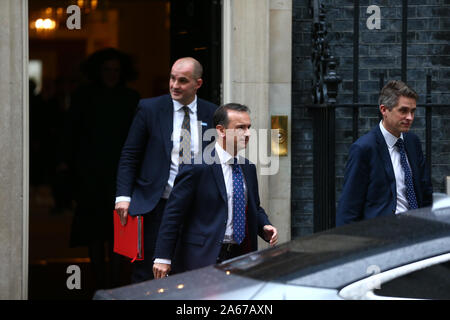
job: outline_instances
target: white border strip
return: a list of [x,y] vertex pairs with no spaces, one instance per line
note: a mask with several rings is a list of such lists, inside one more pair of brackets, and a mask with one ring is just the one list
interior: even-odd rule
[[23,160],[22,164],[23,166],[23,191],[22,226],[22,232],[23,236],[22,241],[22,291],[21,298],[24,300],[28,299],[28,286],[29,264],[29,92],[28,72],[29,58],[29,45],[28,22],[28,0],[21,0],[22,20],[22,57],[23,61],[22,68],[22,104],[23,126],[23,152],[22,150]]

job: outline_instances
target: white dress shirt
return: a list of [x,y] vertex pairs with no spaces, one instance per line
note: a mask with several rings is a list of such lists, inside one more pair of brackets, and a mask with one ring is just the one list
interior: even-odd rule
[[[236,243],[233,238],[233,189],[232,170],[232,166],[234,157],[227,152],[217,143],[215,145],[215,151],[220,161],[226,189],[227,197],[228,211],[228,215],[226,229],[224,238],[223,243]],[[154,262],[159,263],[171,264],[171,260],[166,259],[162,259],[156,258]],[[244,178],[244,187],[245,197],[247,201],[247,190],[246,186],[245,177]]]
[[[223,243],[236,243],[233,238],[233,190],[232,169],[232,165],[234,161],[234,157],[226,151],[217,143],[215,145],[215,151],[219,158],[222,168],[226,189],[227,194],[228,214],[227,224]],[[247,196],[245,178],[244,179],[244,188],[246,200],[247,200]]]
[[[183,122],[185,113],[183,109],[183,105],[172,99],[174,112],[173,123],[173,131],[172,136],[173,146],[171,154],[170,175],[166,187],[161,198],[168,199],[169,196],[173,187],[174,181],[178,171],[181,128]],[[191,104],[187,105],[189,107],[191,140],[191,150],[195,156],[199,151],[199,125],[197,115],[197,95]],[[131,198],[128,196],[120,196],[116,198],[116,202],[125,201],[131,202]]]
[[[178,102],[173,100],[174,111],[173,126],[173,131],[172,136],[173,146],[171,154],[171,159],[170,172],[169,179],[164,192],[161,198],[168,199],[173,187],[174,181],[178,173],[179,156],[180,146],[181,127],[183,122],[185,113],[183,109],[183,105]],[[194,101],[188,105],[189,109],[190,121],[191,145],[191,152],[195,155],[197,155],[199,150],[199,129],[197,121],[197,97],[195,97]]]
[[[379,124],[380,129],[383,135],[387,145],[391,160],[394,172],[396,183],[397,200],[397,204],[395,214],[399,214],[408,210],[408,202],[406,196],[406,189],[404,173],[400,160],[400,153],[398,149],[395,144],[399,138],[396,137],[389,132],[384,128],[382,119]],[[400,138],[403,139],[403,135],[401,132]],[[408,166],[410,166],[409,162],[407,157]]]

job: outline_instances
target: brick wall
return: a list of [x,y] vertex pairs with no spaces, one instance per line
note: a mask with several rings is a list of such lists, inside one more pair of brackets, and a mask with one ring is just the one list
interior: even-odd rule
[[[312,82],[311,47],[311,16],[309,12],[308,0],[293,0],[293,78],[292,193],[292,237],[294,238],[313,233],[313,145],[312,118],[310,112],[301,106],[306,103],[311,103],[310,89]],[[432,103],[450,104],[450,0],[409,0],[408,11],[407,81],[420,95],[419,104],[425,103],[426,83],[426,74],[432,74]],[[359,47],[359,94],[358,99],[360,103],[377,103],[380,86],[380,73],[384,74],[385,82],[390,79],[401,79],[402,0],[360,0]],[[329,37],[329,42],[332,52],[339,60],[338,73],[343,80],[339,88],[338,103],[353,103],[353,18],[354,12],[353,1],[343,0],[324,0]],[[445,186],[444,177],[450,175],[450,108],[434,108],[432,120],[432,178],[435,192],[444,192]],[[337,108],[336,113],[336,200],[339,199],[348,151],[353,139],[352,134],[352,113],[351,109]],[[359,136],[363,135],[380,122],[377,109],[361,108],[359,119]],[[366,12],[368,5],[378,5],[381,10],[381,30],[369,30],[366,25],[367,18],[371,15]],[[418,108],[412,131],[421,138],[425,153],[425,108]]]

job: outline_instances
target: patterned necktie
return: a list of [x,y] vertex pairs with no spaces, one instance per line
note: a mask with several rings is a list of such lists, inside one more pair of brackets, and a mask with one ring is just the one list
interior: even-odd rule
[[191,157],[191,143],[190,122],[189,109],[187,106],[183,106],[184,116],[184,118],[182,124],[180,137],[179,160],[179,164],[184,163],[190,163]]
[[233,237],[235,241],[240,245],[245,237],[245,209],[246,203],[244,189],[244,183],[242,171],[238,163],[236,157],[232,166],[233,193]]
[[395,146],[397,146],[400,154],[400,160],[404,173],[406,189],[406,197],[409,205],[409,209],[416,209],[418,208],[416,196],[415,194],[411,171],[408,165],[405,151],[404,147],[404,143],[403,139],[399,138],[396,143]]

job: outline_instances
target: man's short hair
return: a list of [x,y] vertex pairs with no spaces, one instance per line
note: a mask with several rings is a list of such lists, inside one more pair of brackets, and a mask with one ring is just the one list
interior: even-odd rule
[[217,125],[221,125],[227,128],[229,123],[228,114],[228,110],[231,110],[239,112],[246,112],[250,114],[250,109],[246,106],[241,104],[235,103],[228,103],[217,108],[213,116],[213,123],[215,128]]
[[195,59],[193,59],[193,63],[194,67],[193,76],[195,80],[202,78],[203,74],[203,68],[200,62]]
[[380,93],[379,100],[379,105],[385,105],[391,111],[398,103],[400,96],[411,98],[417,101],[418,99],[418,94],[411,88],[405,83],[399,80],[391,80],[383,87]]

